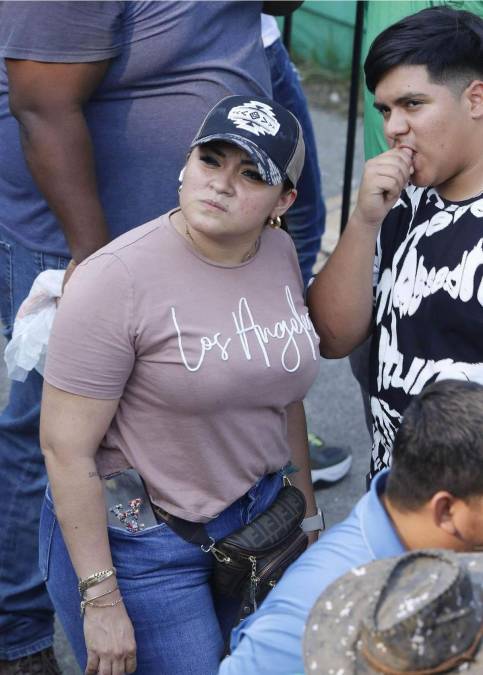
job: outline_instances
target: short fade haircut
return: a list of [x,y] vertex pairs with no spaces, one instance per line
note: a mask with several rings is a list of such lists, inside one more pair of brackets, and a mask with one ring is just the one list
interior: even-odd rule
[[475,79],[483,79],[483,19],[468,11],[456,10],[446,6],[438,6],[424,9],[399,21],[386,29],[376,37],[370,48],[364,66],[367,87],[373,94],[380,80],[392,69],[398,66],[426,66],[431,82],[438,84],[448,84],[457,82],[460,87],[460,93]]
[[473,382],[454,380],[443,380],[430,385],[411,401],[404,414],[403,420],[395,438],[391,467],[386,488],[386,495],[397,508],[406,511],[414,511],[424,506],[438,490],[447,491],[457,498],[464,500],[483,495],[483,386]]

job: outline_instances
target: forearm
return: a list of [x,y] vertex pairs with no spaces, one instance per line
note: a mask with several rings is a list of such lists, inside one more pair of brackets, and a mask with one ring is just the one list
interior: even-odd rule
[[78,576],[84,578],[97,571],[112,568],[112,562],[107,533],[106,513],[102,482],[97,471],[94,459],[87,457],[66,460],[62,458],[60,453],[51,448],[44,448],[45,460],[57,517],[73,565]]
[[373,266],[378,229],[362,223],[356,211],[350,219],[338,245],[325,266],[318,274],[309,291],[308,298],[311,318],[320,337],[320,350],[322,355],[328,358],[339,358],[348,354],[368,336],[372,329],[373,297]]
[[[44,381],[40,426],[40,441],[45,459],[55,505],[56,514],[77,576],[84,579],[94,573],[113,568],[107,532],[106,513],[102,481],[97,472],[95,462],[96,451],[110,424],[120,400],[92,399],[62,391]],[[136,670],[136,647],[133,629],[114,576],[110,576],[102,581],[94,583],[81,593],[85,611],[83,628],[87,654],[86,673],[130,673]]]
[[302,401],[290,404],[287,408],[287,427],[288,439],[292,452],[292,463],[299,470],[295,473],[290,475],[290,479],[293,484],[303,492],[307,503],[306,517],[314,516],[317,512],[317,506],[312,485],[309,458],[309,452],[307,434],[305,410]]
[[58,220],[64,232],[73,258],[79,262],[106,243],[110,237],[97,190],[93,150],[89,132],[80,104],[68,107],[34,110],[21,109],[16,111],[16,116],[20,126],[21,141],[28,166],[36,183]]
[[386,216],[396,203],[414,170],[412,163],[412,151],[406,148],[394,148],[366,162],[355,209],[336,249],[310,289],[308,297],[312,320],[320,338],[320,351],[323,356],[339,358],[348,354],[366,339],[372,329],[373,300],[372,285],[373,263],[378,232]]

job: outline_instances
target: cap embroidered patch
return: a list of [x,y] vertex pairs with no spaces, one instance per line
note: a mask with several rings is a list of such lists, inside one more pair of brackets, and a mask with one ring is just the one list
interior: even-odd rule
[[233,107],[228,114],[228,118],[234,123],[236,127],[252,133],[258,136],[267,134],[275,136],[281,127],[278,122],[271,106],[258,101],[250,101],[245,104]]

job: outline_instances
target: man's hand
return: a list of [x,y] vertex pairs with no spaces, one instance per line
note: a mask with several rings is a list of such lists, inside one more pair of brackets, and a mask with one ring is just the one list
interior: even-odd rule
[[374,256],[379,229],[387,214],[395,204],[413,172],[413,152],[408,148],[394,148],[366,162],[356,206],[338,244],[324,268],[320,271],[308,294],[309,307],[312,321],[320,338],[320,353],[327,358],[341,358],[349,354],[369,336],[373,328],[373,276]]
[[354,214],[358,220],[378,228],[387,214],[396,202],[414,170],[412,163],[413,152],[406,148],[398,149],[394,148],[370,160],[366,163]]

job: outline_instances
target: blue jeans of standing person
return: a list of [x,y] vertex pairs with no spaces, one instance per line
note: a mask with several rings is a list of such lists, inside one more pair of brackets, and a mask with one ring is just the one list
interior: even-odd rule
[[[134,627],[137,646],[137,674],[142,675],[216,675],[224,648],[224,642],[228,636],[240,607],[236,601],[213,597],[209,582],[214,560],[211,553],[204,553],[198,545],[186,542],[163,523],[136,533],[109,527],[109,540],[118,583],[126,608]],[[79,606],[78,581],[70,560],[55,514],[49,489],[47,490],[42,511],[40,530],[40,566],[55,608],[81,669],[85,669],[87,657]],[[243,496],[226,509],[206,526],[208,535],[218,540],[242,527],[270,506],[282,486],[282,471],[264,477]]]
[[[0,464],[1,470],[0,495],[0,660],[14,660],[49,647],[53,641],[53,609],[38,567],[38,529],[41,506],[46,484],[46,475],[39,444],[39,419],[42,379],[38,372],[31,372],[24,383],[12,382],[8,404],[0,415]],[[15,242],[4,229],[0,227],[0,317],[4,334],[7,339],[11,338],[14,318],[21,303],[28,294],[35,277],[44,270],[66,268],[69,259],[29,250]]]
[[296,201],[285,216],[288,229],[295,243],[305,287],[312,275],[312,269],[319,251],[325,226],[326,209],[323,198],[315,137],[306,100],[297,71],[280,39],[264,49],[269,64],[272,82],[273,99],[284,106],[296,116],[302,126],[304,137],[306,154],[304,167],[297,186],[298,194]]

